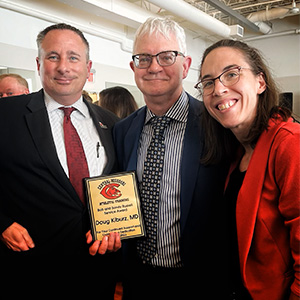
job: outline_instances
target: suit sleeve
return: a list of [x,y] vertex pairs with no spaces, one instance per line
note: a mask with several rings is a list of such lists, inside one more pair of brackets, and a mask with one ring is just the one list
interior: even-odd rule
[[13,220],[4,214],[2,210],[0,212],[0,235],[11,225],[14,223],[14,220]]
[[275,175],[277,183],[280,189],[279,209],[285,220],[285,225],[289,228],[290,234],[290,246],[294,262],[294,281],[291,288],[292,291],[295,295],[300,296],[300,215],[300,142],[299,125],[293,124],[299,127],[294,132],[284,129],[279,132],[275,142],[277,147],[275,162]]

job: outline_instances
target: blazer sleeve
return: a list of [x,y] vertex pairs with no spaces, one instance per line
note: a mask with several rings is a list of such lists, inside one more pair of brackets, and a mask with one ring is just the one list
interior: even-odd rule
[[11,225],[14,223],[14,219],[13,221],[12,219],[1,212],[0,213],[0,235]]
[[292,292],[300,297],[300,215],[300,143],[299,124],[292,124],[292,131],[287,128],[282,128],[274,141],[274,145],[276,150],[275,157],[275,177],[280,190],[279,205],[279,209],[285,220],[285,225],[289,228],[290,234],[290,246],[294,262],[294,281],[291,288]]

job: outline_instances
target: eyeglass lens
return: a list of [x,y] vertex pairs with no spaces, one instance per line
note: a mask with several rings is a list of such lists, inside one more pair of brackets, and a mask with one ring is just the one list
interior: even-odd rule
[[157,63],[161,66],[169,66],[175,63],[176,59],[177,53],[176,53],[172,51],[165,51],[167,52],[162,52],[155,55],[152,55],[142,54],[134,56],[134,61],[136,65],[137,68],[147,68],[151,65],[153,57],[156,57]]
[[240,75],[240,68],[236,68],[224,72],[217,77],[213,79],[206,79],[201,82],[198,86],[203,95],[209,95],[214,92],[215,85],[215,81],[218,79],[224,86],[228,87],[233,85],[239,81]]

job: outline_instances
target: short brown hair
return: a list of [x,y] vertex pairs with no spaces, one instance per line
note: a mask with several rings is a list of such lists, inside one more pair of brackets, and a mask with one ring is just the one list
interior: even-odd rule
[[50,26],[41,31],[38,35],[36,40],[38,48],[38,55],[40,58],[40,53],[41,45],[47,33],[53,30],[70,30],[76,33],[82,40],[86,46],[87,50],[86,52],[87,56],[87,60],[89,60],[89,44],[87,40],[83,34],[80,30],[68,24],[63,23],[59,23]]
[[28,83],[26,79],[25,79],[21,76],[17,74],[11,73],[7,73],[9,74],[1,74],[0,77],[0,82],[3,79],[8,77],[16,79],[19,84],[27,88],[28,90],[29,88]]

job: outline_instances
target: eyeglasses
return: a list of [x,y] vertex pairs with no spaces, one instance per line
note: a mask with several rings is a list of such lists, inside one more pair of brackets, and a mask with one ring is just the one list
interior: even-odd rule
[[194,87],[195,88],[200,92],[202,96],[206,96],[210,95],[214,92],[215,86],[215,82],[217,79],[226,87],[232,86],[238,82],[240,78],[240,73],[242,69],[250,69],[239,66],[237,66],[223,72],[217,77],[215,78],[204,79],[199,81]]
[[133,61],[136,67],[140,69],[145,69],[149,67],[152,63],[153,56],[154,57],[156,57],[157,62],[160,66],[164,67],[173,65],[175,62],[178,55],[185,57],[184,54],[178,51],[162,51],[155,55],[147,54],[137,54],[132,56]]

